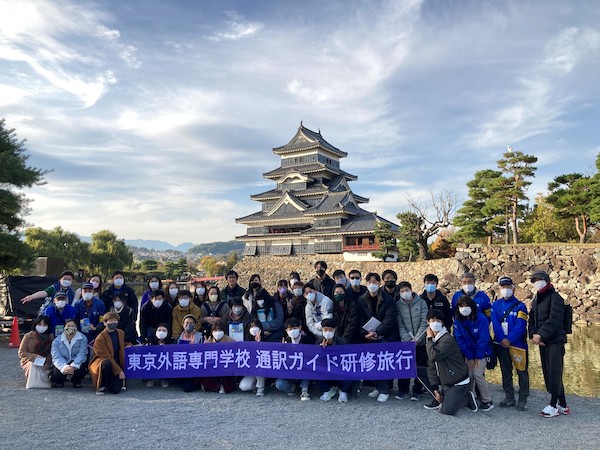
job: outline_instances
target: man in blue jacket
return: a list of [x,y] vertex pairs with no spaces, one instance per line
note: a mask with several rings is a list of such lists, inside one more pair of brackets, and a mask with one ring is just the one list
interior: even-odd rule
[[75,310],[72,306],[68,304],[68,296],[64,291],[58,290],[54,295],[53,303],[47,306],[43,313],[50,318],[50,332],[56,336],[60,335],[63,332],[66,321],[70,319],[74,319],[76,315]]
[[103,316],[106,312],[104,302],[93,296],[94,287],[91,282],[87,282],[82,285],[82,300],[75,305],[76,317],[80,331],[84,334],[90,343],[96,337],[99,332],[97,329],[102,321]]
[[452,300],[452,309],[453,315],[456,311],[458,299],[464,295],[467,295],[473,299],[477,306],[479,311],[485,315],[488,320],[488,324],[491,320],[491,301],[489,297],[485,292],[478,290],[475,284],[475,277],[473,273],[467,272],[461,276],[461,289],[454,294]]
[[[508,407],[517,405],[517,409],[521,411],[527,410],[527,398],[529,394],[529,388],[527,330],[528,314],[526,305],[514,296],[514,286],[512,280],[508,277],[501,277],[499,281],[500,291],[500,298],[493,303],[491,316],[494,335],[494,341],[502,375],[502,384],[506,398],[500,403],[500,407]],[[510,352],[511,347],[525,350],[525,370],[517,370],[519,385],[519,394],[518,405],[515,401],[515,393],[513,385],[513,363]]]

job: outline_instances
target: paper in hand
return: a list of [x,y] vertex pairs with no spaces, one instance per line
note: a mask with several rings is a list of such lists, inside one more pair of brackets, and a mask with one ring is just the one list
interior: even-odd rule
[[379,320],[372,316],[369,320],[362,328],[368,332],[374,332],[378,328],[381,323]]

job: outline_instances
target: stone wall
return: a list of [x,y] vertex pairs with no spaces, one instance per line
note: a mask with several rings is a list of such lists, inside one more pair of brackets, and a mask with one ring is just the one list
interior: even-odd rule
[[486,246],[479,244],[459,245],[454,258],[414,262],[344,262],[342,255],[312,255],[287,257],[271,256],[244,257],[235,267],[240,276],[239,284],[247,288],[249,277],[258,272],[269,292],[275,292],[278,279],[288,279],[291,271],[298,271],[305,282],[314,276],[313,263],[321,258],[328,263],[328,271],[330,275],[339,267],[347,272],[352,269],[359,269],[364,276],[369,272],[381,273],[385,269],[396,270],[400,280],[409,281],[417,293],[423,290],[423,275],[434,272],[440,279],[440,286],[443,292],[450,294],[459,289],[460,275],[466,271],[471,271],[477,276],[477,287],[486,291],[493,297],[498,291],[497,281],[500,276],[510,276],[516,284],[516,296],[530,305],[533,294],[529,277],[535,269],[546,270],[559,293],[574,307],[576,321],[580,323],[591,323],[600,324],[600,245],[548,245]]

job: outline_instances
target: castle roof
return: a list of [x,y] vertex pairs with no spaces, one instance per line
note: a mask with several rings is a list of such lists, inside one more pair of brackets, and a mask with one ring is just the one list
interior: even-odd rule
[[347,153],[340,150],[329,143],[322,137],[320,131],[316,132],[304,127],[302,121],[295,135],[288,143],[280,147],[273,148],[273,153],[280,155],[301,151],[319,148],[322,148],[340,157],[346,157]]

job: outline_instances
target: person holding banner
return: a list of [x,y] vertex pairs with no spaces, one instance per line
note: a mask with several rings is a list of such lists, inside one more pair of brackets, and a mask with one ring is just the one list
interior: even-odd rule
[[[236,377],[222,376],[224,377],[205,377],[200,380],[203,391],[215,392],[219,392],[219,394],[231,393],[235,388],[235,383]],[[210,344],[216,344],[228,342],[235,342],[235,340],[225,334],[223,324],[219,321],[215,321],[211,326],[211,336],[205,340],[205,343]]]
[[[245,376],[240,380],[239,387],[240,390],[246,392],[256,389],[256,396],[264,396],[265,390],[265,377],[249,376]],[[257,319],[253,319],[249,324],[249,333],[255,342],[260,342],[264,340],[264,331],[262,327],[262,323]]]
[[[499,282],[501,298],[492,303],[492,311],[491,315],[494,334],[494,341],[502,375],[502,385],[506,398],[498,404],[502,407],[516,406],[519,411],[527,411],[527,399],[529,395],[527,328],[528,317],[526,305],[514,296],[514,286],[512,280],[508,277],[500,277]],[[515,402],[515,393],[513,385],[513,365],[516,369],[519,385],[519,394],[518,403]]]
[[445,316],[441,310],[433,309],[428,312],[427,318],[428,326],[426,333],[426,348],[428,359],[427,373],[429,382],[433,389],[434,400],[431,404],[423,406],[427,409],[439,409],[440,413],[447,415],[454,415],[460,408],[467,407],[475,413],[478,409],[474,393],[469,389],[470,379],[468,374],[469,370],[466,364],[462,353],[455,339],[448,331],[444,325]]
[[124,337],[125,333],[118,328],[119,315],[113,311],[109,311],[104,316],[105,329],[96,337],[93,348],[94,356],[89,365],[89,371],[92,379],[92,383],[96,386],[96,395],[103,395],[108,391],[114,394],[118,394],[122,390],[126,389],[125,381],[127,376],[124,374],[125,362],[124,352],[125,346]]
[[[176,343],[181,344],[199,344],[203,343],[204,339],[202,332],[197,330],[198,326],[198,319],[192,314],[185,316],[182,323],[183,329]],[[180,380],[182,388],[184,392],[191,392],[195,390],[199,384],[199,379],[195,377],[190,378],[183,378]],[[168,380],[167,385],[168,387]]]
[[[363,343],[390,342],[398,341],[397,314],[396,304],[389,297],[385,299],[380,289],[381,277],[376,273],[368,273],[366,277],[367,291],[364,295],[360,297],[358,302],[359,320],[359,324],[362,328],[359,333]],[[392,380],[378,380],[376,383],[377,388],[368,394],[370,398],[377,398],[377,402],[386,402],[389,397],[389,391],[392,384]]]
[[[319,399],[323,401],[329,401],[335,396],[339,389],[338,401],[345,404],[348,400],[348,393],[351,389],[353,384],[353,380],[338,380],[334,381],[322,380],[317,380],[317,384],[319,388],[323,393]],[[323,337],[322,341],[315,344],[320,345],[324,348],[336,345],[346,345],[347,343],[343,338],[336,335],[336,323],[335,319],[322,319]],[[344,286],[340,284],[339,286]]]
[[[289,318],[284,325],[286,331],[287,337],[282,340],[283,343],[300,344],[313,344],[314,340],[307,335],[302,335],[302,322],[296,318]],[[310,401],[310,396],[308,391],[311,380],[285,379],[278,378],[275,383],[277,389],[290,395],[294,395],[299,385],[301,392],[300,401]]]

